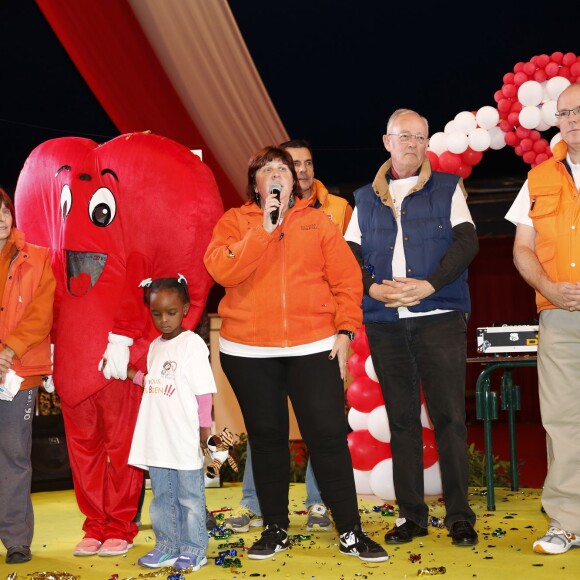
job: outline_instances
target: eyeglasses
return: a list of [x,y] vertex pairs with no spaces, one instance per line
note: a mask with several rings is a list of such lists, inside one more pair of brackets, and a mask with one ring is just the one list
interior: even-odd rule
[[417,143],[421,145],[425,144],[428,138],[422,134],[418,134],[414,135],[407,133],[403,133],[399,134],[387,134],[387,136],[394,136],[398,137],[401,143],[404,144],[408,143],[413,138]]
[[573,109],[559,111],[555,113],[555,117],[559,119],[567,119],[572,113],[576,116],[580,117],[580,106],[577,107]]

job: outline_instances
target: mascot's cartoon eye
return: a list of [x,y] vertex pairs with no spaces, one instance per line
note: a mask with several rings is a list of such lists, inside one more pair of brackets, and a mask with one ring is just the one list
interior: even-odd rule
[[105,227],[111,224],[116,214],[116,203],[114,195],[109,189],[102,187],[95,192],[92,197],[89,204],[89,217],[94,224],[99,227]]
[[60,203],[62,215],[62,219],[64,220],[70,212],[72,204],[72,194],[69,185],[64,185],[61,192]]

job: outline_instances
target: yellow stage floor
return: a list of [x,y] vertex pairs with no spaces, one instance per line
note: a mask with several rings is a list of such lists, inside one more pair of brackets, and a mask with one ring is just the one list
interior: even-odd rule
[[[564,580],[580,578],[580,548],[559,556],[535,555],[531,549],[532,542],[547,529],[547,520],[541,512],[540,490],[523,489],[515,492],[496,487],[496,512],[487,512],[485,496],[476,489],[471,489],[471,503],[477,515],[476,528],[480,535],[480,543],[474,548],[453,547],[445,530],[430,528],[429,536],[400,547],[387,547],[391,560],[378,564],[365,564],[357,558],[340,555],[337,546],[338,536],[333,532],[311,534],[306,531],[303,512],[304,484],[293,484],[291,490],[291,535],[311,535],[310,539],[305,539],[270,560],[257,561],[241,556],[242,567],[236,570],[216,566],[214,559],[220,550],[217,545],[241,539],[249,546],[257,536],[257,532],[235,535],[228,540],[209,539],[208,565],[196,573],[187,574],[185,578],[224,579],[237,580],[249,578],[319,580],[323,579],[364,580],[386,577],[394,579],[416,578],[419,570],[428,567],[446,567],[445,579],[511,580],[520,579]],[[138,567],[137,560],[155,545],[147,510],[152,494],[148,489],[143,514],[143,525],[132,548],[126,556],[109,558],[99,557],[80,558],[72,556],[73,547],[82,537],[82,517],[78,511],[72,491],[41,492],[33,494],[36,522],[32,561],[25,564],[5,565],[5,550],[0,550],[0,580],[47,579],[41,572],[65,572],[82,580],[123,580],[155,577],[167,579],[169,570],[153,571]],[[372,509],[385,503],[375,498],[366,496],[358,498],[363,524],[371,536],[382,544],[385,531],[394,525],[395,517],[382,515]],[[220,488],[207,488],[207,505],[211,511],[236,507],[241,497],[241,484],[227,484]],[[445,512],[434,497],[429,503],[433,516],[440,517]]]

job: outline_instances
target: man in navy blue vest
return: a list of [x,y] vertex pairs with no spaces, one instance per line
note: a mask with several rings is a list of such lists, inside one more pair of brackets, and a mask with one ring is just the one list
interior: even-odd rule
[[382,388],[390,427],[394,485],[399,511],[396,526],[385,535],[388,544],[403,544],[428,533],[428,507],[425,502],[421,413],[421,386],[435,432],[446,508],[445,523],[455,546],[474,546],[479,539],[474,529],[475,515],[467,501],[468,473],[465,415],[466,328],[470,305],[466,268],[478,252],[478,239],[466,201],[466,194],[459,176],[433,171],[426,153],[428,142],[428,121],[409,109],[398,109],[389,118],[383,143],[391,158],[380,167],[373,182],[355,191],[356,207],[345,236],[362,267],[365,292],[363,300],[364,321],[374,368]]

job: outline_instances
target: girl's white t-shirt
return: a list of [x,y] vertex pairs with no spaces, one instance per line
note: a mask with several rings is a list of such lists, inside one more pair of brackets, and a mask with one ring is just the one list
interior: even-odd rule
[[143,396],[133,437],[128,464],[145,469],[151,466],[182,470],[195,470],[203,468],[203,456],[200,445],[198,406],[196,396],[216,392],[216,385],[208,358],[209,352],[206,344],[200,336],[189,330],[166,342],[160,336],[152,342],[149,349],[147,360],[148,371],[145,382]]

